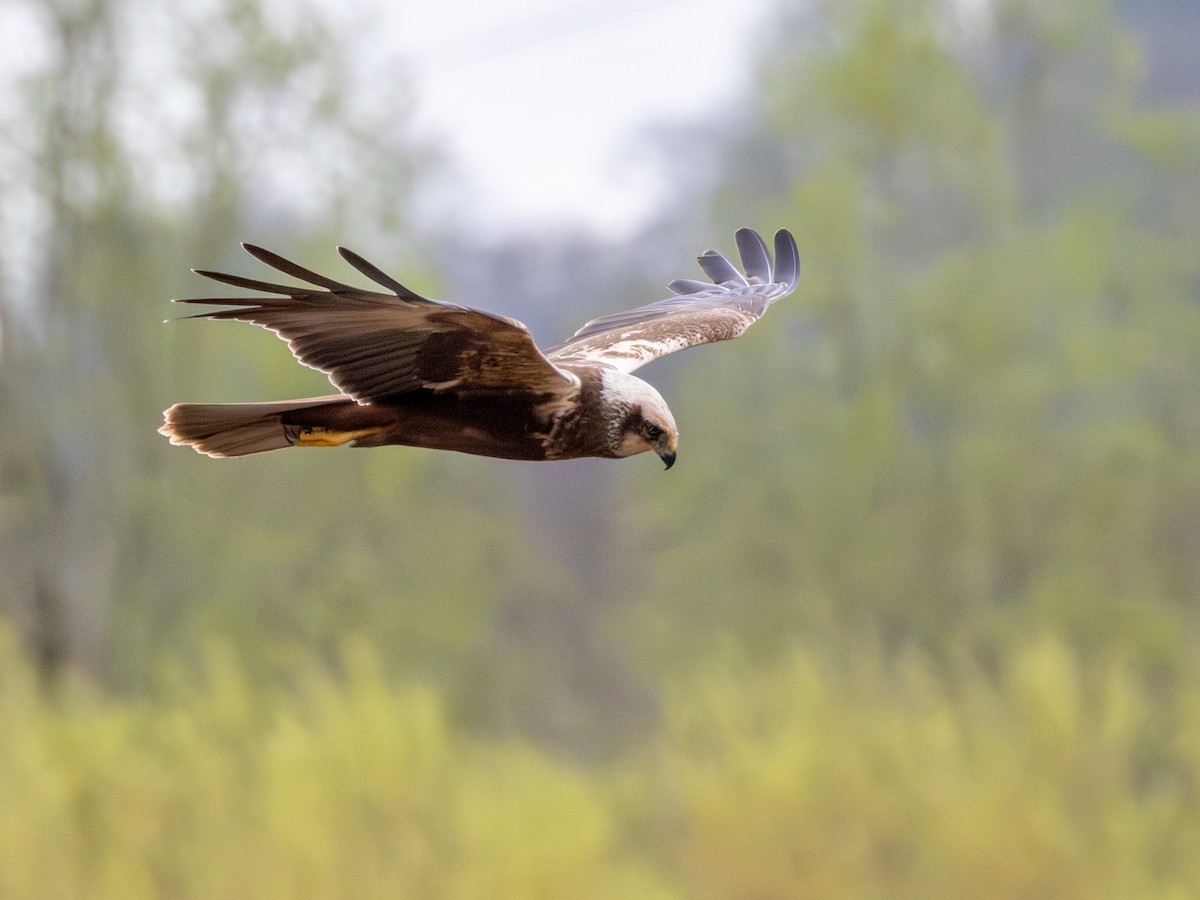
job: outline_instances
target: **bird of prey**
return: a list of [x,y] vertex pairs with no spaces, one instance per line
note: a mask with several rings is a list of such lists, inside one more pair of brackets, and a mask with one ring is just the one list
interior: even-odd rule
[[273,297],[201,298],[177,301],[230,307],[189,318],[232,319],[258,324],[285,339],[298,361],[327,375],[339,394],[287,401],[225,404],[177,403],[166,410],[160,432],[176,443],[213,457],[236,457],[289,447],[406,445],[520,460],[547,460],[592,457],[622,458],[653,449],[669,469],[676,459],[678,432],[672,413],[658,390],[631,373],[658,357],[696,345],[739,337],[775,301],[793,292],[800,270],[795,240],[785,229],[775,234],[774,261],[759,233],[743,228],[735,235],[745,274],[714,249],[697,258],[712,283],[680,278],[668,286],[678,296],[588,322],[567,341],[539,350],[525,326],[514,319],[420,296],[350,250],[337,248],[348,263],[389,293],[354,287],[315,273],[254,244],[242,245],[254,258],[306,284],[291,286],[199,269],[197,275]]

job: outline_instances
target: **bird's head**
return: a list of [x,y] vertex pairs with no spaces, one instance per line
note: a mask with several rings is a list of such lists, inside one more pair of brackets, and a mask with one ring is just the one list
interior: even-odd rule
[[624,457],[651,450],[661,458],[668,469],[675,463],[678,437],[678,430],[672,414],[661,394],[647,382],[628,374],[610,371],[603,374],[603,402],[611,417],[610,442],[613,456]]

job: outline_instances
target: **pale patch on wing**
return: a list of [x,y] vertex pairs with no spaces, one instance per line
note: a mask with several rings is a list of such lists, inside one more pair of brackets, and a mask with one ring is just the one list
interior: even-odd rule
[[669,335],[660,340],[645,338],[621,340],[590,352],[586,349],[582,351],[590,360],[606,363],[619,370],[628,373],[657,358],[686,348],[692,345],[680,335]]
[[567,373],[575,382],[576,386],[574,390],[554,394],[547,400],[535,406],[534,411],[536,417],[547,424],[546,430],[538,436],[548,459],[556,459],[561,457],[560,449],[563,430],[577,419],[580,408],[580,379],[573,373]]
[[456,387],[462,384],[464,380],[463,378],[455,378],[455,379],[439,382],[426,381],[421,386],[436,393],[442,392]]
[[640,339],[631,339],[623,340],[608,346],[605,352],[611,356],[626,356],[642,358],[652,358],[684,349],[690,344],[681,336],[675,335],[666,337],[660,340]]
[[743,276],[725,256],[711,249],[698,257],[701,267],[715,284],[679,279],[668,286],[679,295],[629,311],[606,316],[588,322],[568,340],[548,349],[545,354],[552,364],[588,362],[603,363],[627,374],[658,357],[697,345],[736,338],[761,317],[772,303],[793,291],[798,278],[798,256],[793,236],[783,229],[775,235],[775,257],[773,261],[762,238],[749,228],[737,231],[737,244],[747,275]]
[[574,390],[561,392],[552,394],[549,399],[535,406],[534,411],[539,417],[549,420],[577,410],[580,401],[579,380],[577,376],[572,373],[566,373],[570,378],[574,379],[576,386]]

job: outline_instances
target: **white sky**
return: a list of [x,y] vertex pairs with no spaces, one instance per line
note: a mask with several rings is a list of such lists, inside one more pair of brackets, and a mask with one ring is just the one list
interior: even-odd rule
[[[396,64],[381,70],[415,72],[416,113],[415,136],[446,156],[451,176],[427,192],[431,218],[444,215],[463,225],[506,232],[535,231],[562,222],[615,238],[635,229],[662,201],[658,176],[663,159],[642,136],[649,129],[716,115],[721,108],[738,101],[753,65],[752,46],[771,0],[354,0],[324,0],[378,26],[360,39],[366,59],[379,55]],[[33,5],[0,2],[0,80],[36,69],[44,53]],[[170,103],[149,113],[151,138],[156,117],[171,112]],[[129,52],[148,52],[133,42]]]
[[632,228],[656,205],[655,156],[636,136],[644,127],[686,120],[734,101],[748,74],[752,41],[771,0],[439,0],[386,6],[380,38],[417,70],[417,133],[441,147],[465,182],[450,192],[457,215],[480,227],[523,230],[563,221],[614,237]]

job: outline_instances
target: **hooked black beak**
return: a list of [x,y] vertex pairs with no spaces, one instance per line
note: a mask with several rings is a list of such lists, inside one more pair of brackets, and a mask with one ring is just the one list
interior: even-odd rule
[[675,462],[676,458],[677,436],[663,432],[652,444],[651,447],[662,460],[665,464],[666,469],[670,469]]

